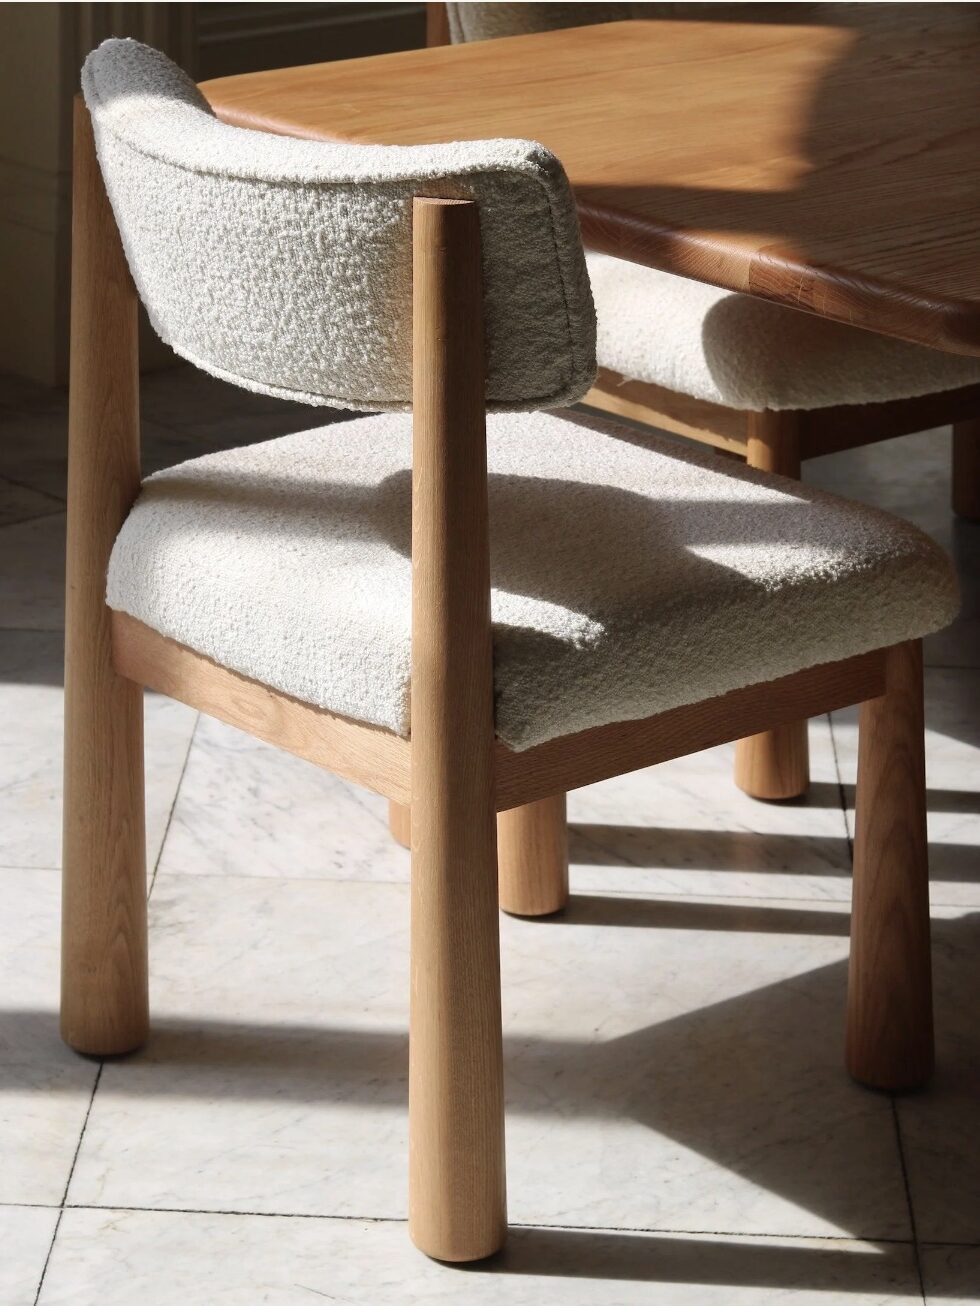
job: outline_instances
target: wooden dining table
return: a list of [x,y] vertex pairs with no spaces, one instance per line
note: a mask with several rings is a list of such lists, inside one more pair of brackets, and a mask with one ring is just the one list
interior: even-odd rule
[[875,20],[844,26],[658,20],[623,22],[226,77],[201,84],[217,115],[229,123],[308,139],[399,144],[510,136],[540,140],[561,159],[574,188],[587,247],[952,353],[980,354],[980,5],[875,5]]

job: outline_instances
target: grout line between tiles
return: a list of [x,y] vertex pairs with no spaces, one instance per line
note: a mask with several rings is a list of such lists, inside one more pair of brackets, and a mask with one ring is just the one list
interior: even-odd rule
[[853,843],[848,816],[847,802],[832,714],[828,713],[826,718],[829,726],[831,745],[837,779],[838,793],[845,830],[845,837],[848,849],[849,860],[853,868]]
[[93,1084],[90,1097],[82,1123],[76,1147],[74,1151],[52,1236],[42,1269],[34,1299],[34,1306],[38,1306],[46,1275],[64,1213],[71,1182],[78,1159],[82,1143],[104,1067],[104,1061],[100,1060]]
[[64,1212],[64,1206],[58,1208],[58,1213],[45,1259],[42,1268],[32,1306],[38,1306],[46,1275]]
[[926,1304],[926,1293],[914,1207],[899,1117],[897,1100],[894,1094],[889,1094],[890,1102],[900,1165],[908,1212],[915,1267],[923,1303]]
[[[52,513],[65,510],[67,500],[61,496],[55,494],[12,476],[5,472],[0,474],[0,480],[20,489],[39,495],[50,500],[59,507],[51,509]],[[4,523],[8,525],[17,523]],[[41,516],[49,514],[37,514]]]
[[[769,1239],[839,1243],[864,1242],[890,1246],[912,1247],[911,1239],[863,1234],[824,1234],[808,1233],[792,1234],[763,1231],[738,1231],[722,1228],[688,1229],[662,1228],[655,1226],[628,1226],[509,1221],[509,1229],[542,1229],[569,1230],[598,1233],[651,1234],[664,1237],[720,1237],[746,1240]],[[229,1208],[146,1206],[117,1203],[67,1202],[64,1210],[119,1211],[153,1214],[207,1215],[211,1216],[338,1221],[348,1223],[407,1224],[407,1217],[382,1216],[371,1214],[355,1214],[250,1210]],[[973,1247],[970,1243],[950,1245]]]
[[148,901],[156,883],[160,865],[188,764],[191,751],[201,719],[201,713],[197,712],[192,729],[171,804],[168,812],[167,819],[154,864],[150,883],[147,893]]

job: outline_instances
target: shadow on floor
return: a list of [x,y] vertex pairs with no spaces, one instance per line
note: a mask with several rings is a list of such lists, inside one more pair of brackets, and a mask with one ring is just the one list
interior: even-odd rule
[[[899,1264],[901,1253],[886,1244],[911,1238],[890,1100],[850,1082],[841,1067],[846,963],[840,962],[800,973],[607,1040],[586,1032],[582,1038],[505,1032],[508,1110],[516,1118],[555,1115],[609,1122],[628,1119],[846,1232],[846,1236],[883,1243],[877,1253],[759,1244],[687,1243],[682,1237],[519,1229],[503,1259],[485,1267],[506,1272],[751,1285],[791,1289],[830,1279],[838,1291],[859,1291],[881,1283],[881,1255]],[[174,1099],[251,1102],[356,1102],[363,1110],[404,1110],[407,1093],[407,1036],[403,1029],[361,1029],[168,1017],[160,1015],[146,1050],[108,1066],[102,1086],[110,1094],[172,1103]],[[949,1126],[949,1201],[956,1202],[959,1219],[980,1226],[980,1192],[969,1178],[968,1158],[953,1159],[964,1106],[980,1092],[975,1013],[980,984],[980,913],[934,921],[939,1062],[935,1083],[913,1099],[917,1127],[942,1137],[950,1111],[961,1113],[958,1125]],[[566,921],[620,927],[639,909],[650,927],[787,933],[844,932],[844,913],[709,903],[638,903],[588,896],[574,901]],[[28,1050],[0,1067],[0,1091],[22,1091],[31,1083],[33,1056],[69,1061],[52,1015],[17,1010],[0,1016],[0,1047]],[[660,1215],[655,1185],[672,1179],[636,1170],[634,1180],[653,1190],[648,1211]],[[707,1182],[693,1161],[688,1179],[674,1175],[673,1183]],[[683,976],[675,971],[664,976],[683,1002]],[[528,1161],[518,1152],[510,1161],[517,1176]],[[558,923],[519,928],[559,930]],[[641,1140],[633,1164],[644,1165]],[[743,980],[734,962],[733,987]],[[778,946],[760,936],[759,948]],[[552,1163],[560,1183],[561,1160]]]

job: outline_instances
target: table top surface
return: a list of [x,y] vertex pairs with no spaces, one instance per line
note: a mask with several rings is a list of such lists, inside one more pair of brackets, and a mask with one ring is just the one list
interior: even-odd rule
[[657,21],[619,23],[236,76],[201,84],[220,117],[235,124],[307,138],[399,144],[506,136],[538,139],[560,156],[576,192],[585,244],[622,257],[953,352],[980,355],[980,6],[882,6],[876,21],[848,27]]

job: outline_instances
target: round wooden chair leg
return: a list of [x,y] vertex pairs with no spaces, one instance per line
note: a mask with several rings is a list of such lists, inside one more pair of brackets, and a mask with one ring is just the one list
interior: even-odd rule
[[496,854],[493,812],[447,815],[445,802],[441,812],[415,808],[416,831],[412,857],[411,1006],[409,1107],[410,1127],[410,1233],[418,1248],[436,1259],[459,1262],[481,1259],[500,1249],[506,1237],[503,1082]]
[[734,778],[737,786],[752,797],[765,800],[784,800],[799,797],[805,793],[809,784],[809,765],[807,727],[806,720],[792,722],[769,731],[739,740],[736,744]]
[[411,849],[411,809],[409,805],[389,801],[389,826],[390,832],[395,841],[406,848]]
[[952,508],[957,515],[970,520],[980,520],[980,418],[954,424],[952,430]]
[[99,1056],[122,1054],[141,1046],[148,1034],[147,926],[143,776],[142,689],[117,677],[110,667],[101,667],[100,686],[93,688],[91,656],[70,654],[66,698],[62,948],[61,1030],[63,1039],[78,1052]]
[[440,1260],[467,1261],[487,1257],[502,1247],[506,1234],[503,1083],[494,768],[493,686],[479,210],[474,203],[416,197],[413,206],[413,244],[412,743],[411,998],[409,1076],[409,1232],[419,1249]]
[[854,1078],[872,1088],[897,1091],[920,1087],[933,1069],[933,1044],[921,644],[917,641],[891,648],[886,655],[886,688],[883,696],[861,705],[848,1003],[847,1066]]
[[562,910],[567,904],[569,894],[566,795],[561,794],[500,813],[497,826],[499,895],[501,909],[510,914],[527,917],[546,916]]
[[124,1053],[142,1044],[148,1031],[146,898],[143,769],[143,695],[141,687],[119,676],[112,667],[110,617],[105,602],[105,575],[112,544],[140,486],[137,332],[137,299],[98,168],[88,112],[78,100],[75,111],[68,510],[65,697],[65,758],[61,1031],[66,1043],[92,1056]]

